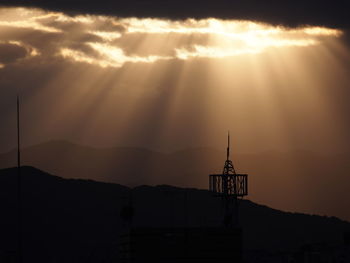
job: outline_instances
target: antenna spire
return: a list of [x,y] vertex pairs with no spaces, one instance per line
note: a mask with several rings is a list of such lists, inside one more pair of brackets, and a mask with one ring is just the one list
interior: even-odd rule
[[225,162],[223,173],[224,174],[228,175],[229,174],[234,174],[236,173],[234,168],[233,163],[230,159],[230,134],[228,130],[228,137],[227,154],[227,158]]
[[20,152],[20,108],[19,101],[19,97],[17,94],[17,166],[19,169],[21,165]]
[[23,262],[23,258],[22,239],[22,186],[21,169],[20,148],[20,106],[19,95],[17,95],[17,175],[18,179],[17,183],[18,205],[18,262],[21,263]]
[[227,160],[229,160],[230,150],[230,134],[228,130],[228,139],[227,154]]

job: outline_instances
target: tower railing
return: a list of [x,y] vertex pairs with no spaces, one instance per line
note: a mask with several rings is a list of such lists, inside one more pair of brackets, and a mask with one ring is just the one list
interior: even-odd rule
[[247,195],[248,195],[248,175],[246,174],[212,174],[210,175],[209,176],[209,190],[216,196],[225,196],[230,197],[228,196],[237,197],[243,197]]

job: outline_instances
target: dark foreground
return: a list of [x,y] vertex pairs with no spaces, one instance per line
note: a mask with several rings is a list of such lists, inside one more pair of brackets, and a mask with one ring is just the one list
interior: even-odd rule
[[[222,211],[221,201],[213,198],[210,193],[204,190],[175,188],[170,186],[142,186],[131,189],[120,185],[84,180],[70,180],[50,175],[31,167],[22,167],[23,225],[23,257],[25,262],[119,262],[118,248],[120,243],[120,236],[129,226],[120,216],[121,207],[131,203],[135,211],[132,223],[133,227],[217,227],[221,225]],[[243,247],[245,260],[249,262],[288,262],[293,259],[303,262],[310,256],[314,262],[347,262],[349,254],[349,240],[344,240],[344,234],[350,231],[350,223],[334,218],[283,212],[245,200],[240,205],[240,220],[243,231]],[[0,170],[0,262],[10,262],[17,250],[17,170],[13,168]]]

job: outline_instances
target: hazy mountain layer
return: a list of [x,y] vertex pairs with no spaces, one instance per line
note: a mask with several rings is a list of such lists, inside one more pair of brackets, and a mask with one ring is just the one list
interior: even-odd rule
[[[64,178],[74,178],[89,179],[132,186],[166,184],[183,187],[208,188],[208,174],[215,173],[221,173],[226,156],[226,152],[208,148],[200,148],[188,149],[167,154],[139,148],[94,148],[82,146],[60,141],[54,141],[26,148],[22,152],[23,164],[33,166]],[[236,154],[232,148],[232,156],[237,172],[249,174],[249,198],[259,203],[263,203],[278,209],[323,215],[334,216],[350,221],[350,194],[348,190],[350,186],[350,154],[331,155],[326,153],[322,155],[304,151],[287,153],[267,152],[256,154]],[[0,168],[12,167],[16,165],[16,154],[15,151],[0,155]]]

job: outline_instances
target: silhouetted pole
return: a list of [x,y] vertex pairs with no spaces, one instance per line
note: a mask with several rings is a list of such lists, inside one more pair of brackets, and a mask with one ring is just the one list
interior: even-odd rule
[[20,148],[20,111],[19,100],[19,96],[17,96],[17,174],[18,178],[17,183],[18,183],[17,187],[18,201],[18,263],[22,263],[23,259],[22,254],[22,207],[21,186],[21,169]]
[[227,159],[225,160],[229,160],[230,150],[230,134],[228,130],[228,139],[227,154]]

